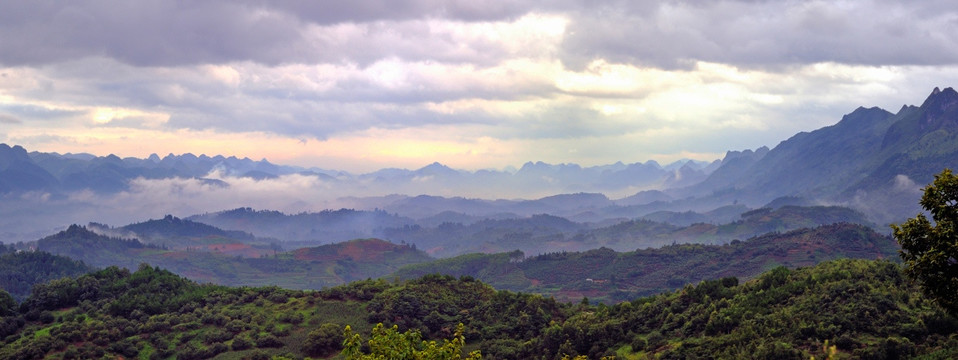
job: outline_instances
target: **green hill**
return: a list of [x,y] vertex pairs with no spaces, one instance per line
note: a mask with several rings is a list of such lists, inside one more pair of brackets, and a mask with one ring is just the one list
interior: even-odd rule
[[437,273],[475,277],[498,288],[539,293],[555,296],[560,299],[573,300],[586,296],[606,301],[620,301],[643,295],[649,295],[678,288],[687,283],[713,278],[732,276],[750,278],[777,266],[797,267],[810,266],[823,261],[839,258],[856,258],[875,259],[896,257],[897,246],[891,238],[877,233],[861,225],[841,223],[810,229],[795,230],[785,233],[772,233],[723,245],[682,244],[619,253],[607,248],[603,248],[581,252],[558,252],[523,258],[523,254],[515,252],[486,255],[472,254],[404,267],[395,274],[403,278],[415,278],[426,274]]
[[0,288],[12,295],[14,299],[20,301],[27,297],[34,285],[65,277],[75,277],[93,271],[93,267],[88,266],[82,262],[40,251],[24,251],[20,252],[10,251],[0,255]]
[[129,232],[149,243],[165,245],[171,247],[195,246],[213,242],[214,243],[255,243],[256,239],[253,235],[240,231],[228,231],[206,224],[178,218],[168,214],[162,219],[153,219],[143,222],[127,225],[117,229],[122,232]]
[[889,262],[845,259],[794,270],[778,267],[742,284],[735,278],[710,280],[655,296],[638,298],[612,306],[564,303],[540,296],[496,290],[471,278],[434,275],[397,283],[380,280],[364,280],[320,291],[299,291],[276,288],[235,288],[198,284],[157,268],[142,266],[135,272],[112,267],[76,278],[57,280],[41,285],[20,306],[0,310],[0,358],[160,358],[195,359],[212,358],[324,357],[337,352],[342,339],[336,330],[348,325],[357,333],[366,335],[376,322],[420,331],[426,339],[448,338],[459,322],[466,326],[466,351],[480,350],[486,359],[560,359],[563,355],[610,356],[627,359],[666,358],[748,358],[793,359],[824,358],[823,342],[836,345],[838,358],[898,358],[916,356],[935,359],[958,357],[958,322],[922,296],[918,288],[904,277],[898,265]]

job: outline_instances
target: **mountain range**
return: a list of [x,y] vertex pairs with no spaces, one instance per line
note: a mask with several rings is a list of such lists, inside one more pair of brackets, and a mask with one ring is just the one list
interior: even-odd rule
[[154,154],[144,159],[111,155],[99,157],[89,154],[68,154],[29,152],[19,145],[0,144],[0,194],[28,191],[40,191],[53,193],[86,190],[102,193],[113,193],[129,189],[129,180],[136,179],[193,178],[206,180],[215,185],[228,186],[228,182],[217,181],[217,178],[230,177],[265,180],[293,174],[315,177],[324,182],[339,183],[350,182],[363,184],[368,187],[386,186],[399,187],[403,184],[428,182],[440,188],[453,188],[462,193],[487,192],[491,189],[513,189],[518,193],[525,191],[560,193],[575,192],[619,192],[632,188],[659,188],[696,183],[717,167],[718,163],[685,160],[662,166],[654,161],[630,164],[617,163],[603,166],[583,167],[576,164],[549,164],[541,162],[528,162],[515,171],[480,170],[473,172],[453,169],[437,162],[415,170],[388,168],[365,174],[353,174],[343,171],[276,165],[264,159],[259,161],[243,158],[186,154],[180,155],[170,154],[162,158]]
[[904,106],[895,114],[879,108],[859,108],[844,117],[837,124],[806,133],[799,133],[767,151],[761,149],[750,154],[730,154],[723,161],[723,165],[702,182],[686,188],[672,190],[673,194],[715,199],[735,199],[753,204],[765,203],[781,196],[794,196],[826,202],[848,204],[867,212],[882,224],[917,213],[915,192],[918,184],[930,183],[941,169],[958,167],[958,92],[951,88],[935,88],[921,106]]
[[[365,230],[348,235],[362,238],[375,229],[401,226],[404,218],[437,223],[525,217],[544,213],[583,223],[609,224],[649,216],[691,224],[676,213],[716,214],[721,209],[736,209],[718,218],[726,222],[746,211],[776,204],[846,206],[866,214],[869,221],[882,227],[920,212],[917,203],[921,186],[944,168],[958,168],[958,92],[951,88],[935,88],[921,106],[902,106],[896,114],[879,108],[858,108],[831,126],[797,134],[771,148],[728,152],[723,159],[712,162],[683,161],[663,166],[652,162],[585,167],[574,164],[527,163],[515,171],[460,171],[435,162],[418,170],[386,169],[366,174],[278,165],[246,158],[184,154],[138,158],[30,152],[19,146],[0,145],[0,242],[29,241],[77,222],[128,223],[166,214],[185,216],[243,207],[310,213],[330,209],[380,210],[387,213]],[[305,236],[301,234],[257,234],[276,238]]]
[[[22,267],[27,254],[48,254],[47,264],[59,260],[61,271],[77,271],[77,266],[54,256],[59,255],[97,267],[121,266],[131,270],[146,262],[197,281],[234,286],[257,286],[276,285],[292,289],[318,289],[368,278],[386,277],[414,278],[435,273],[473,276],[498,288],[537,293],[573,301],[584,296],[611,303],[670,290],[702,280],[728,276],[749,278],[776,266],[807,266],[839,257],[873,259],[893,257],[898,250],[894,240],[867,227],[842,221],[856,216],[850,209],[787,206],[774,210],[766,208],[747,212],[740,221],[722,225],[698,224],[682,228],[643,219],[595,229],[551,215],[540,215],[527,219],[482,220],[468,226],[447,223],[431,230],[412,225],[384,231],[394,242],[374,238],[343,241],[325,245],[282,248],[244,232],[231,231],[173,216],[115,228],[100,224],[76,226],[27,244],[32,251],[10,247],[3,250],[25,254],[0,260],[0,268]],[[31,284],[51,278],[41,276],[35,280],[13,277],[8,289],[22,299]],[[724,238],[722,245],[702,244]],[[145,239],[130,237],[139,234],[149,234]],[[435,259],[434,255],[457,256]]]

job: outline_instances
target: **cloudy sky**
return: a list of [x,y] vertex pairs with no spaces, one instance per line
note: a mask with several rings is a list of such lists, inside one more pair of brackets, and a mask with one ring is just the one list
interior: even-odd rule
[[904,104],[920,104],[934,87],[958,86],[958,8],[950,1],[583,1],[481,1],[389,0],[367,1],[6,1],[0,2],[0,141],[33,150],[144,157],[152,153],[232,154],[281,163],[363,172],[385,167],[417,168],[436,161],[461,169],[502,168],[530,161],[591,165],[656,160],[664,163],[683,158],[713,160],[727,151],[772,146],[794,134],[832,124],[859,106],[878,106],[894,112]]

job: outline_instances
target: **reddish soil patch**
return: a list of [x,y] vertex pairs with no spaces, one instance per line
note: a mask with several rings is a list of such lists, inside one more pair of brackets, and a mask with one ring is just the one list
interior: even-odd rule
[[392,252],[400,250],[401,246],[377,239],[370,239],[366,240],[355,240],[342,243],[310,248],[298,249],[294,251],[294,256],[297,260],[314,261],[331,261],[343,259],[349,259],[359,262],[369,262],[382,260],[387,252]]

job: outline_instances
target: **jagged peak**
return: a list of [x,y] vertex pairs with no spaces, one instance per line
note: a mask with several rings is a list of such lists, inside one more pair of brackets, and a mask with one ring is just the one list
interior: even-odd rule
[[902,106],[896,114],[900,114],[905,111],[907,111],[913,109],[917,109],[918,107],[913,105],[903,104]]
[[953,88],[949,87],[942,90],[936,87],[932,92],[926,99],[920,107],[925,108],[939,104],[948,105],[953,102],[958,101],[958,93]]

